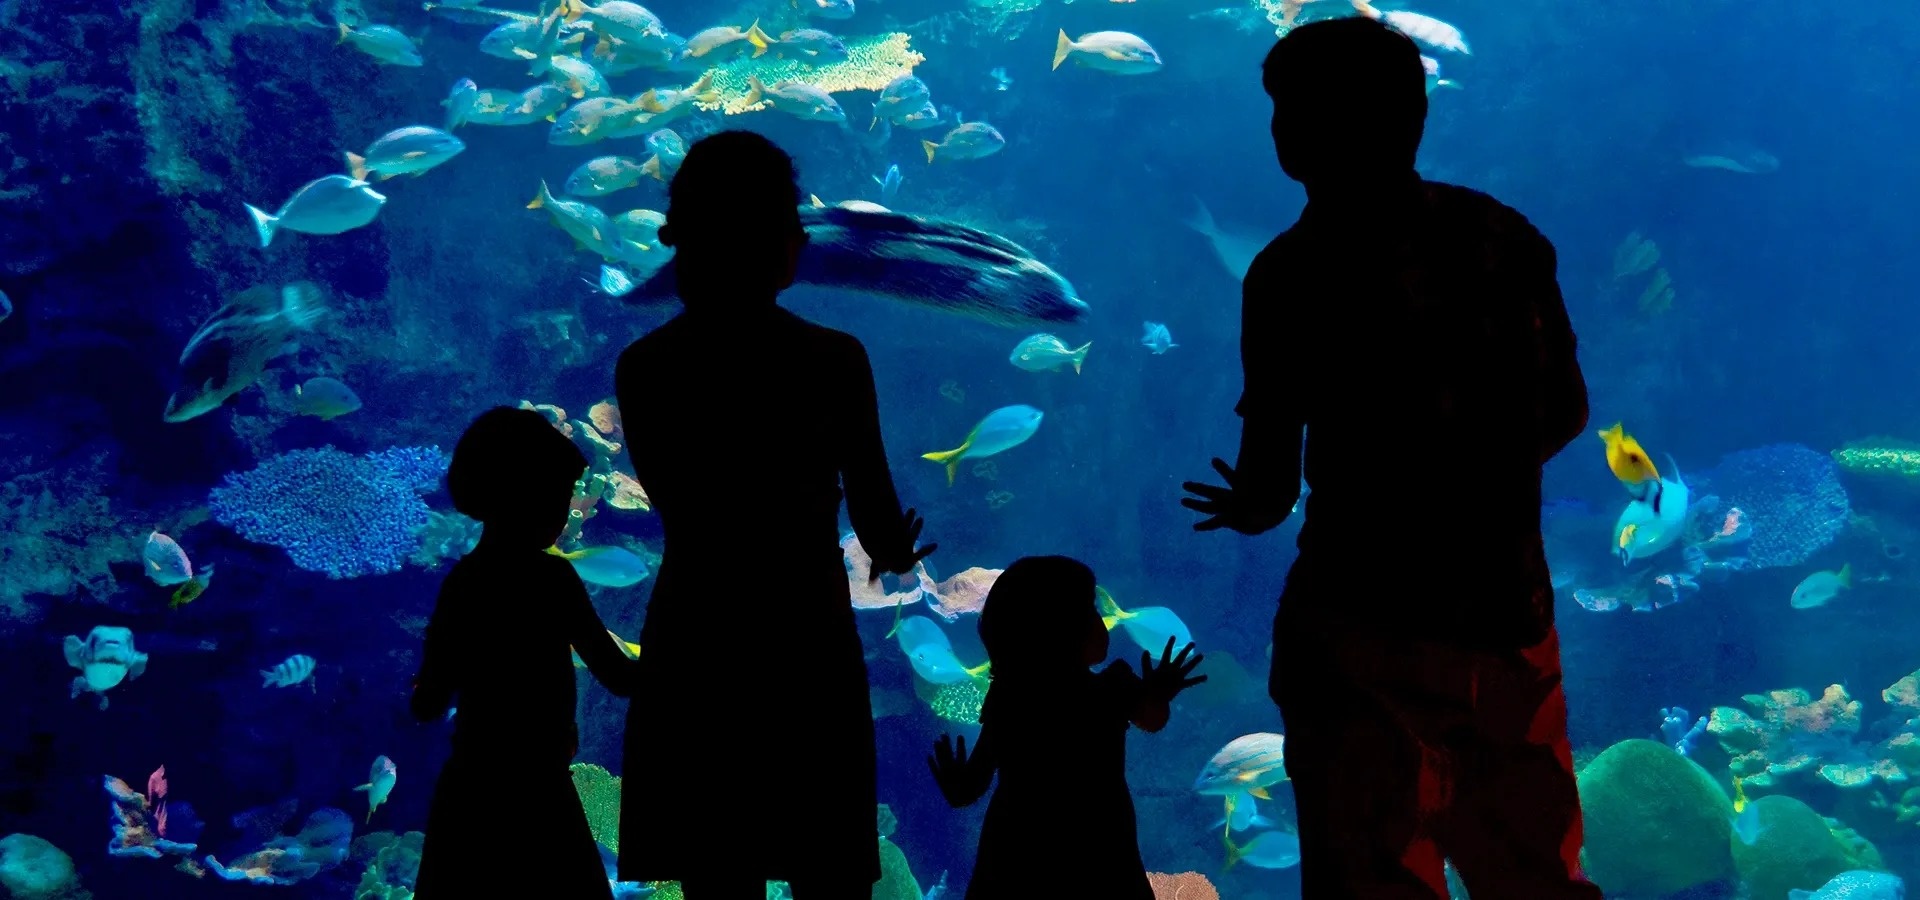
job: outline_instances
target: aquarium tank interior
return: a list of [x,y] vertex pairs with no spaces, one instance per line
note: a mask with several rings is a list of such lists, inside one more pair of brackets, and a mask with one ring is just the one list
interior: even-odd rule
[[[1302,896],[1282,721],[1267,693],[1271,622],[1300,521],[1258,538],[1196,533],[1180,489],[1238,442],[1240,283],[1255,252],[1299,215],[1305,196],[1276,166],[1258,65],[1278,34],[1320,18],[1368,14],[1405,33],[1426,55],[1430,111],[1418,168],[1427,178],[1482,189],[1522,212],[1552,240],[1591,395],[1591,427],[1547,467],[1542,525],[1554,581],[1590,877],[1615,898],[1853,898],[1829,883],[1850,870],[1920,878],[1920,331],[1914,24],[1898,5],[1287,0],[677,0],[592,6],[573,0],[0,0],[0,810],[0,898],[412,897],[430,798],[455,725],[416,722],[407,707],[438,585],[480,532],[451,506],[444,478],[453,444],[477,413],[501,405],[536,410],[588,458],[561,542],[609,630],[638,655],[662,531],[624,446],[650,416],[613,398],[618,353],[679,309],[657,289],[673,253],[659,238],[668,184],[693,142],[728,128],[761,132],[795,157],[814,258],[919,252],[994,275],[966,289],[900,292],[882,275],[805,262],[785,307],[858,337],[870,353],[891,473],[939,550],[906,576],[867,580],[868,556],[844,521],[842,546],[870,683],[878,756],[879,900],[961,897],[985,806],[950,810],[924,762],[938,735],[976,735],[987,680],[977,614],[995,579],[1019,556],[1066,553],[1096,570],[1115,658],[1191,636],[1210,680],[1177,698],[1166,730],[1127,738],[1141,853],[1159,899],[1291,900]],[[1411,546],[1477,556],[1473,536],[1430,527],[1445,511],[1380,508],[1374,567],[1343,573],[1353,592],[1466,603],[1476,589],[1395,564]],[[616,853],[625,708],[579,670],[574,782],[607,859]],[[1608,446],[1631,437],[1657,467],[1674,521],[1629,535]],[[743,616],[781,601],[782,573],[745,567],[708,576]],[[752,843],[755,804],[776,802],[751,771],[713,786]],[[773,691],[807,705],[809,674],[715,688],[712,700]],[[952,452],[1011,410],[1025,418],[984,452]],[[495,856],[515,867],[519,823],[503,808]],[[666,882],[614,884],[621,896],[677,897]],[[1421,468],[1426,435],[1406,433],[1403,465]],[[1433,471],[1473,502],[1472,472]],[[783,435],[765,434],[763,464],[783,465]],[[1076,797],[1059,797],[1058,827],[1076,826]]]

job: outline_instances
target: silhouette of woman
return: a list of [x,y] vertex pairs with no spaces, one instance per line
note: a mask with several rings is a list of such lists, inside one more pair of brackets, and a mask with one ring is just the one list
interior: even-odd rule
[[[427,628],[422,663],[411,700],[412,713],[423,722],[439,722],[458,703],[452,750],[433,793],[416,889],[423,897],[532,896],[611,898],[610,884],[567,767],[577,749],[575,678],[569,645],[602,683],[618,696],[628,696],[637,664],[625,657],[602,624],[582,583],[568,561],[546,553],[566,526],[574,484],[588,464],[578,448],[534,411],[497,407],[479,416],[456,445],[447,479],[455,509],[483,523],[483,537],[446,577]],[[520,823],[515,841],[538,865],[502,865],[491,856],[508,821]]]
[[867,677],[839,544],[838,508],[844,491],[850,521],[878,571],[906,573],[935,547],[914,548],[922,522],[899,505],[882,443],[872,371],[863,345],[849,335],[810,323],[776,306],[776,296],[791,284],[806,235],[797,216],[800,195],[791,158],[765,138],[746,132],[721,132],[694,144],[673,181],[661,242],[672,248],[683,312],[628,347],[617,364],[616,391],[628,421],[631,460],[665,530],[663,556],[642,629],[639,677],[626,731],[619,868],[622,880],[679,880],[689,900],[763,899],[765,880],[788,880],[796,900],[865,898],[880,875],[876,818],[876,755]]

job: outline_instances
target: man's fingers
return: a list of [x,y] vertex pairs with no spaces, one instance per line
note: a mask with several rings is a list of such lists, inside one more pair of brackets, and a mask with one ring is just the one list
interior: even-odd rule
[[1211,461],[1213,467],[1227,483],[1231,487],[1236,479],[1237,475],[1233,467],[1220,458],[1215,458]]

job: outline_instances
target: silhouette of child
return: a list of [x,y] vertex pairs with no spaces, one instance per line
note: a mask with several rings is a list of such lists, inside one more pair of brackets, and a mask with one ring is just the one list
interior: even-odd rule
[[1175,656],[1171,638],[1156,668],[1150,653],[1142,653],[1140,675],[1120,659],[1095,672],[1090,671],[1109,653],[1109,634],[1096,607],[1095,575],[1086,565],[1064,556],[1022,558],[997,579],[982,612],[978,630],[989,655],[992,682],[980,713],[982,731],[969,757],[965,739],[941,735],[928,762],[948,802],[958,809],[984,796],[997,771],[1000,780],[986,815],[967,900],[1057,896],[1096,897],[1106,900],[1153,900],[1138,848],[1134,810],[1125,774],[1125,735],[1129,723],[1154,733],[1166,725],[1172,697],[1207,678],[1189,675],[1202,659],[1189,644]]
[[[582,453],[535,411],[497,407],[478,416],[456,445],[447,479],[455,509],[484,524],[481,540],[446,576],[427,628],[422,664],[412,693],[412,713],[423,722],[442,719],[458,701],[452,751],[434,792],[416,888],[421,897],[501,896],[611,897],[610,885],[568,769],[578,744],[573,648],[594,676],[618,696],[629,696],[636,662],[627,658],[602,624],[579,577],[565,559],[546,553],[565,528],[574,484],[588,464]],[[506,832],[522,865],[501,865],[491,855]]]

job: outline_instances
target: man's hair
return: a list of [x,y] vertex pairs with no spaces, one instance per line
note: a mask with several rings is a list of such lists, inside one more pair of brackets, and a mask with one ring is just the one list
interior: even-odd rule
[[1363,113],[1380,122],[1424,121],[1426,110],[1426,75],[1419,48],[1407,36],[1372,18],[1355,16],[1315,22],[1295,27],[1273,47],[1263,62],[1263,88],[1278,103],[1303,107],[1302,113]]

